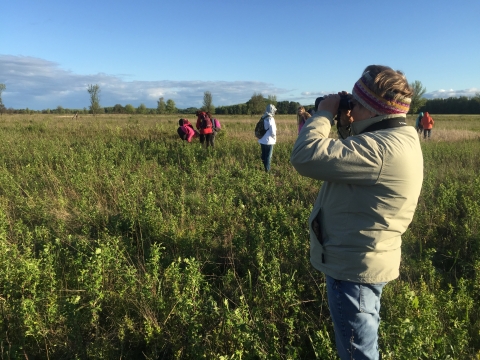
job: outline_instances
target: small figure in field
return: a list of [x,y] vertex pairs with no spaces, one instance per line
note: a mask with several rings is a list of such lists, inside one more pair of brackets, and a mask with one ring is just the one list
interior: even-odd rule
[[200,136],[200,142],[203,146],[206,140],[206,148],[207,148],[211,145],[213,148],[212,137],[213,129],[212,122],[210,118],[205,111],[197,111],[196,114],[197,118],[196,127],[198,129]]
[[419,113],[416,119],[415,126],[416,129],[419,134],[421,134],[423,130],[422,124],[421,122],[424,114],[422,113],[424,112],[419,112]]
[[423,129],[424,140],[427,139],[427,135],[429,140],[431,136],[431,131],[433,127],[434,123],[434,121],[432,117],[430,116],[428,112],[425,112],[424,116],[422,118],[421,122]]
[[215,141],[215,140],[217,133],[221,131],[221,125],[218,119],[211,117],[213,116],[209,113],[211,112],[206,112],[207,116],[211,119],[212,125],[212,135],[210,141],[211,146],[214,147]]
[[297,110],[297,122],[298,132],[299,134],[301,130],[306,121],[312,116],[309,112],[307,112],[303,106],[300,106]]
[[74,120],[78,119],[78,112],[76,112],[72,117],[72,119],[76,119]]
[[266,108],[266,110],[261,119],[263,119],[264,123],[265,133],[258,141],[261,146],[261,158],[266,172],[269,172],[271,164],[271,160],[274,146],[276,142],[276,125],[275,121],[274,116],[277,110],[275,106],[270,103]]
[[186,141],[191,144],[192,139],[198,137],[199,133],[194,129],[192,124],[187,120],[189,119],[185,119],[181,118],[183,119],[179,119],[179,126],[177,130],[177,132],[181,139]]

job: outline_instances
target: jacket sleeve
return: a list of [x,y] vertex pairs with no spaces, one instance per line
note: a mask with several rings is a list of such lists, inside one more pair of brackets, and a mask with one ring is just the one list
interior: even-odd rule
[[303,127],[294,145],[291,157],[291,162],[294,167],[301,175],[320,180],[342,183],[364,185],[374,185],[378,180],[383,164],[383,151],[375,140],[368,136],[351,136],[343,140],[327,138],[330,132],[333,115],[326,111],[320,111],[308,120]]
[[269,121],[269,126],[271,130],[271,137],[276,140],[276,123],[274,119],[275,118],[270,118]]
[[195,133],[195,132],[192,127],[187,127],[188,131],[187,138],[187,142],[191,142],[193,137]]

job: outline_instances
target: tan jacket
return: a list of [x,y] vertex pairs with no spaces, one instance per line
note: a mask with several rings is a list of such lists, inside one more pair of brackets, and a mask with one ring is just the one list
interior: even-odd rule
[[[368,126],[391,116],[382,116],[353,123],[353,132],[360,135],[351,136],[344,140],[335,140],[328,137],[331,128],[332,114],[326,111],[319,111],[306,122],[294,146],[291,158],[292,164],[301,175],[324,181],[309,219],[310,235],[310,261],[315,268],[336,279],[364,283],[374,283],[390,281],[398,277],[401,254],[401,237],[412,220],[420,192],[423,179],[423,158],[417,133],[413,127],[405,126],[364,133],[360,133]],[[322,238],[318,240],[312,228],[312,222],[319,215]]]

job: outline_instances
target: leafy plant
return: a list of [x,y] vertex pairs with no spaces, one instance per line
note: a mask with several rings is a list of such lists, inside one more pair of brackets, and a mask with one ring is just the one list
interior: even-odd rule
[[[324,275],[310,268],[307,219],[321,183],[299,176],[288,162],[296,131],[295,116],[279,115],[277,119],[279,142],[275,145],[271,173],[264,173],[258,145],[253,137],[254,117],[232,115],[221,118],[223,129],[214,149],[204,149],[197,143],[185,144],[175,134],[178,117],[122,114],[103,116],[101,123],[90,117],[75,120],[49,115],[5,115],[0,123],[0,357],[5,358],[72,359],[153,358],[284,359],[336,358],[333,330],[326,301]],[[449,116],[436,119],[436,134],[450,134],[453,128],[465,125],[469,131],[455,136],[456,141],[436,140],[423,144],[425,167],[424,185],[415,217],[403,240],[403,258],[400,278],[385,286],[381,308],[380,348],[384,359],[463,359],[476,357],[480,350],[480,313],[476,305],[480,296],[480,239],[477,219],[480,215],[479,148],[477,119]]]

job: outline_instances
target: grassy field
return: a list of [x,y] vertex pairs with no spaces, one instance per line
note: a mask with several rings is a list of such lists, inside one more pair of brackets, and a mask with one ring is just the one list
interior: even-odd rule
[[[0,120],[0,359],[335,359],[334,336],[327,305],[323,275],[309,265],[307,219],[321,183],[298,175],[288,161],[296,134],[295,116],[276,116],[279,139],[273,154],[271,173],[265,174],[253,132],[257,117],[236,116],[220,117],[223,126],[214,150],[201,148],[199,143],[183,144],[175,133],[179,116],[102,115],[95,118],[86,115],[77,120],[49,115],[3,115]],[[480,222],[480,116],[436,116],[431,141],[422,141],[425,164],[425,179],[415,218],[404,236],[401,277],[386,286],[382,299],[380,347],[384,359],[476,359],[480,353]]]

